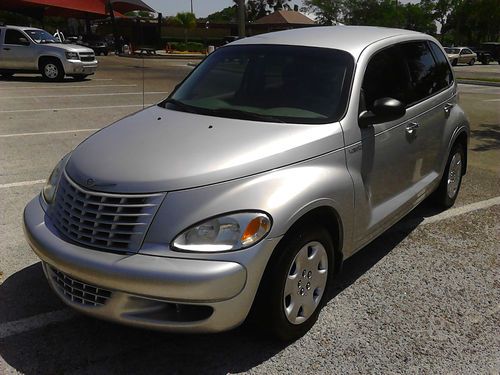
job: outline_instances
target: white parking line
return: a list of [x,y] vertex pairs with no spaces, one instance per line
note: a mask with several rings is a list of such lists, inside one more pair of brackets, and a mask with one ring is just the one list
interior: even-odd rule
[[29,186],[35,185],[37,184],[41,184],[46,182],[46,180],[34,180],[32,181],[27,181],[11,183],[4,184],[0,184],[0,189],[16,187]]
[[12,137],[29,136],[44,135],[63,134],[70,133],[87,132],[91,132],[99,130],[100,129],[97,128],[93,129],[81,129],[69,130],[55,131],[37,132],[23,133],[5,134],[1,135],[0,133],[0,138],[8,138]]
[[[112,96],[135,95],[142,95],[143,92],[119,92],[117,93],[108,93],[80,94],[58,95],[46,95],[24,96],[0,97],[0,100],[18,99],[37,98],[41,99],[48,98],[53,98],[82,97],[105,96]],[[145,96],[146,95],[152,95],[159,94],[164,95],[169,93],[167,92],[144,92]]]
[[115,87],[137,87],[137,84],[118,84],[114,85],[75,85],[41,86],[36,86],[14,87],[1,87],[0,85],[0,90],[11,90],[34,89],[56,89],[79,88],[92,88]]
[[[143,106],[142,104],[136,104],[134,105],[124,105],[104,106],[82,107],[55,108],[28,109],[22,110],[0,110],[0,113],[20,113],[33,112],[56,111],[66,111],[79,110],[102,109],[125,108],[138,108]],[[146,103],[144,106],[146,107],[156,104],[154,103]]]
[[77,314],[68,309],[63,309],[33,316],[28,318],[5,323],[0,325],[0,340],[11,336],[43,327],[50,324],[68,320],[74,317]]
[[491,99],[487,100],[483,100],[486,102],[499,102],[500,100],[500,99]]
[[[37,315],[28,318],[0,324],[0,340],[8,337],[44,327],[50,324],[63,322],[70,319],[76,315],[69,310],[65,309]],[[435,216],[425,219],[420,225],[428,224],[451,218],[460,215],[482,209],[488,208],[496,205],[500,205],[500,196],[494,198],[451,209]]]

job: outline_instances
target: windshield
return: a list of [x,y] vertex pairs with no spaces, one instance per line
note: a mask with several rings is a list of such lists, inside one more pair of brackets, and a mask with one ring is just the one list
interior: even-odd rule
[[446,53],[449,54],[458,54],[460,53],[460,49],[456,48],[444,48]]
[[58,43],[59,41],[54,37],[46,31],[37,29],[33,29],[29,30],[24,30],[31,38],[34,42],[39,43]]
[[216,116],[276,122],[307,123],[324,123],[338,121],[345,112],[354,63],[352,56],[346,52],[332,49],[292,46],[270,45],[243,45],[223,47],[211,55],[192,73],[163,105],[170,109]]

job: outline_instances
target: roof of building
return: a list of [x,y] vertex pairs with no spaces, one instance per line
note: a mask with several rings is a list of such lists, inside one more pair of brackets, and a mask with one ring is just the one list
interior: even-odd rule
[[326,48],[332,48],[346,51],[357,58],[366,47],[375,42],[388,38],[401,36],[416,37],[426,39],[430,37],[425,34],[409,30],[389,28],[364,26],[325,26],[321,27],[311,27],[281,31],[263,34],[241,39],[230,44],[232,45],[247,44],[272,44],[289,45],[306,46]]
[[[88,15],[92,17],[101,16],[106,16],[109,12],[107,0],[0,0],[0,10],[7,10],[30,15],[42,15],[72,17],[84,17]],[[141,0],[110,0],[115,13],[122,14],[135,10],[143,10],[155,12],[154,10]]]
[[280,24],[315,24],[314,20],[313,20],[301,13],[296,11],[292,11],[280,10],[281,11],[276,11],[255,21],[256,24],[275,24],[273,25]]

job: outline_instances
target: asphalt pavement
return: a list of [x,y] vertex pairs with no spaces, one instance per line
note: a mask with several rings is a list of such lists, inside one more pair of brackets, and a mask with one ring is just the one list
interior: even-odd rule
[[24,240],[21,223],[22,210],[28,201],[38,193],[51,170],[60,158],[95,131],[166,96],[192,68],[187,60],[138,60],[102,57],[98,74],[83,82],[67,81],[51,85],[34,76],[20,76],[8,81],[0,81],[0,374],[23,373],[31,374],[184,373],[300,373],[353,374],[363,373],[498,374],[500,370],[500,280],[499,276],[500,226],[500,88],[469,85],[459,85],[461,104],[471,120],[472,134],[469,150],[469,169],[455,207],[439,213],[424,203],[383,235],[347,261],[326,306],[317,323],[306,336],[289,345],[274,343],[256,335],[245,327],[217,335],[175,335],[135,329],[100,321],[77,314],[65,307],[49,290],[38,259]]

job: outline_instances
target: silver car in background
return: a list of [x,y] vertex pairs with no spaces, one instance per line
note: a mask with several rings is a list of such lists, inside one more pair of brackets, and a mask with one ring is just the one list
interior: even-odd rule
[[215,51],[200,64],[164,102],[129,116],[91,136],[62,159],[51,174],[41,194],[26,205],[24,220],[27,241],[42,261],[49,284],[64,302],[79,311],[98,317],[132,325],[178,332],[215,332],[234,328],[249,318],[275,337],[288,340],[302,336],[315,322],[322,306],[327,302],[334,274],[340,270],[342,262],[394,224],[428,196],[443,209],[454,205],[466,167],[469,124],[457,101],[457,86],[448,60],[440,44],[429,35],[398,29],[335,26],[283,31],[239,40]]
[[0,75],[4,78],[8,78],[17,73],[39,73],[48,81],[61,81],[66,75],[82,81],[88,76],[94,74],[98,65],[94,51],[89,48],[72,44],[64,44],[44,30],[30,27],[0,26]]

